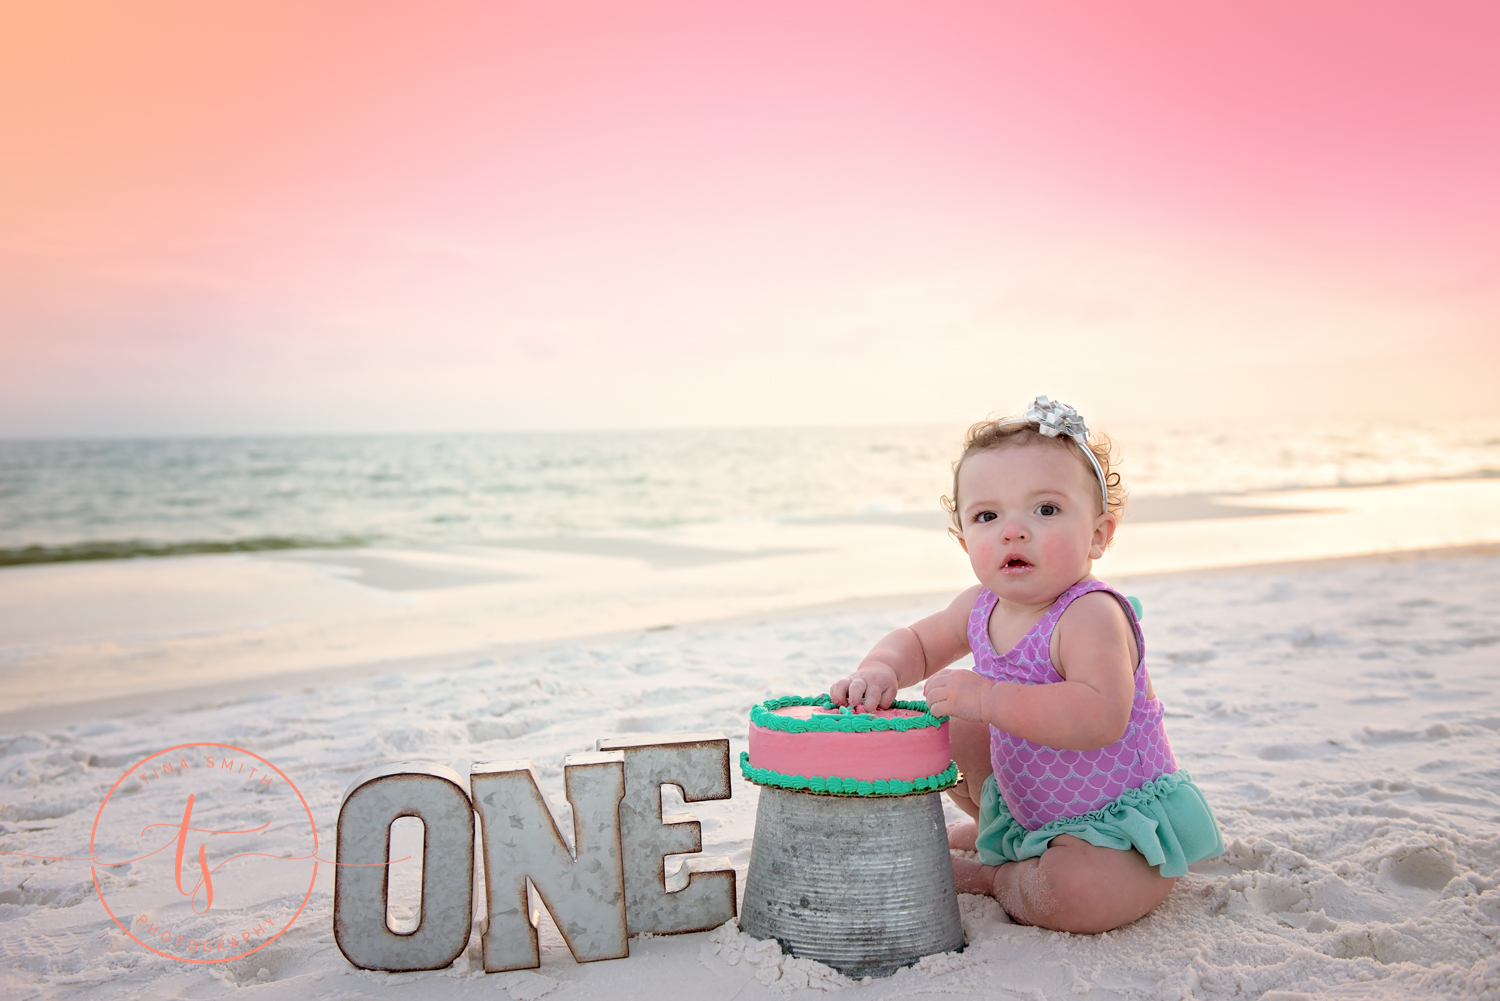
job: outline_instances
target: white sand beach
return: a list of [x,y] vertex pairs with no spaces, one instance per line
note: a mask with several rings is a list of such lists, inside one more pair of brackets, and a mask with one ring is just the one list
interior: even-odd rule
[[[1097,573],[1143,599],[1148,661],[1178,758],[1211,799],[1230,849],[1222,858],[1198,864],[1156,913],[1108,936],[1068,936],[1009,924],[990,900],[961,897],[968,947],[884,979],[856,984],[733,931],[632,939],[630,959],[579,965],[544,921],[542,966],[528,973],[482,974],[475,943],[448,971],[393,975],[356,971],[335,948],[331,927],[332,867],[321,867],[310,903],[285,935],[247,960],[199,969],[148,953],[121,934],[101,907],[88,864],[0,855],[0,992],[10,999],[247,996],[270,998],[746,999],[831,990],[874,999],[932,995],[984,998],[1315,998],[1500,997],[1500,553],[1500,482],[1471,480],[1234,498],[1234,506],[1298,511],[1129,523]],[[0,699],[0,851],[83,859],[101,798],[128,764],[170,743],[221,739],[272,757],[304,793],[327,839],[344,789],[361,770],[395,759],[426,758],[465,772],[473,761],[531,757],[555,811],[565,818],[561,759],[611,735],[723,730],[737,759],[751,703],[775,694],[820,692],[885,631],[931,609],[968,582],[961,553],[930,523],[750,524],[538,548],[321,552],[82,563],[0,570]],[[706,852],[731,856],[744,883],[757,789],[735,776],[732,800],[696,804]],[[296,904],[268,887],[262,909],[288,915]]]

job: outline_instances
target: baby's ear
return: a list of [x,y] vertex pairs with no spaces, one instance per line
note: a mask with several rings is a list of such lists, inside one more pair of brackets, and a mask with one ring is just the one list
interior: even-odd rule
[[1091,560],[1099,559],[1112,543],[1113,537],[1118,526],[1118,517],[1113,513],[1107,511],[1097,519],[1091,543],[1089,556]]

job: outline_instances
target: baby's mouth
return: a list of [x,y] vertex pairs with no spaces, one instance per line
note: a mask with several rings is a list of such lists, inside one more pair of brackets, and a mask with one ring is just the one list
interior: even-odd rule
[[1020,557],[1012,557],[1001,566],[1000,571],[1003,574],[1011,575],[1029,572],[1034,567],[1031,563]]

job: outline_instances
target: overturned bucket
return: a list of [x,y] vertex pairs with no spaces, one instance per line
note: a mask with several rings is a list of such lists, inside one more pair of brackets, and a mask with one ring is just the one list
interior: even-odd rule
[[[759,939],[776,939],[789,954],[821,962],[851,977],[886,976],[926,955],[962,949],[965,942],[956,895],[939,790],[954,783],[956,768],[912,782],[878,783],[883,792],[874,791],[869,781],[805,780],[753,766],[747,753],[740,761],[746,777],[762,786],[740,921],[742,931]],[[846,719],[809,720],[805,710],[794,714],[826,732],[846,732],[849,727],[908,730],[933,720],[922,703],[897,703],[908,723],[883,727],[869,719],[857,724]],[[798,723],[769,717],[789,704],[820,706],[822,716],[834,714],[820,699],[780,699],[761,704],[752,711],[752,753],[757,723],[784,733],[801,731]]]

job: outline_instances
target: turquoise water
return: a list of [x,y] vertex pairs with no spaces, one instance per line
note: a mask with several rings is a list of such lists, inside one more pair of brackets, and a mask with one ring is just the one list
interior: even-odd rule
[[953,437],[930,429],[885,429],[875,432],[782,430],[86,441],[0,442],[0,563],[19,563],[138,555],[376,544],[468,544],[516,537],[613,533],[708,521],[838,516],[869,507],[889,509],[937,508]]
[[[936,512],[964,429],[955,426],[505,434],[51,441],[0,441],[0,565],[197,552],[247,551],[318,546],[479,544],[525,537],[627,533],[693,523],[764,519],[878,518],[906,512]],[[1406,481],[1438,477],[1500,475],[1500,422],[1459,426],[1349,425],[1312,427],[1117,428],[1127,482],[1137,498]]]

